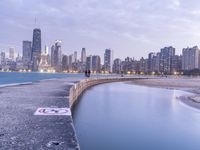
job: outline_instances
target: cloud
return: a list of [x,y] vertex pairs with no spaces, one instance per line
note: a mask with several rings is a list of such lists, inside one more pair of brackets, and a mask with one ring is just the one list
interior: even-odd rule
[[[137,55],[137,57],[144,56],[145,49],[155,49],[159,50],[166,43],[172,42],[180,50],[183,44],[188,42],[186,38],[191,39],[195,39],[198,35],[198,28],[193,25],[200,26],[199,19],[198,20],[200,13],[197,6],[200,4],[197,0],[186,1],[188,0],[164,0],[160,1],[156,0],[80,0],[73,1],[69,0],[0,0],[0,16],[1,22],[0,27],[3,30],[0,35],[0,43],[5,43],[5,45],[9,45],[9,43],[15,43],[17,47],[21,47],[21,41],[26,39],[31,40],[32,38],[32,30],[34,27],[34,18],[37,17],[37,24],[42,30],[43,44],[51,45],[55,39],[63,39],[63,48],[66,53],[73,53],[69,49],[77,50],[84,46],[85,46],[92,50],[97,50],[96,53],[102,53],[101,51],[108,46],[119,51],[122,49],[126,48],[126,52],[121,55]],[[8,47],[4,47],[0,44],[0,48],[8,49]],[[133,49],[141,50],[139,52],[135,53]],[[198,40],[194,40],[194,46]]]

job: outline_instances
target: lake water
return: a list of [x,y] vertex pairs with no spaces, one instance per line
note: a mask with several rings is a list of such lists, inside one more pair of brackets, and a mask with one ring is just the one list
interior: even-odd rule
[[181,103],[176,97],[183,95],[190,95],[190,93],[174,90],[147,87],[143,86],[131,85],[123,83],[110,83],[96,86],[87,90],[81,98],[74,111],[73,115],[75,127],[80,144],[82,150],[200,150],[200,111],[192,108]]
[[[21,83],[25,82],[29,82],[41,80],[47,79],[60,78],[85,78],[84,74],[72,74],[56,73],[41,73],[33,72],[29,73],[17,72],[0,72],[0,85],[5,84]],[[98,77],[113,76],[117,76],[115,75],[93,75],[90,77]]]

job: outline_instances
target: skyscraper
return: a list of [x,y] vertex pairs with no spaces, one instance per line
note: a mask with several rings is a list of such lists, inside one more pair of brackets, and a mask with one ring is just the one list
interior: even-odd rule
[[92,71],[99,73],[100,73],[101,67],[101,61],[100,56],[95,55],[93,56],[92,57]]
[[14,61],[15,54],[14,49],[12,46],[10,49],[9,47],[9,59],[13,60]]
[[32,61],[33,65],[32,70],[34,71],[38,71],[38,69],[41,57],[41,30],[37,28],[33,30],[33,34],[32,49]]
[[2,66],[6,65],[6,59],[5,52],[1,52],[0,58],[1,62],[0,61],[1,65]]
[[67,55],[63,55],[62,60],[62,70],[65,71],[69,70],[68,65],[69,67],[69,59]]
[[81,55],[81,61],[82,63],[86,63],[86,49],[84,48],[82,48]]
[[114,60],[113,68],[113,72],[116,73],[121,73],[121,59],[118,58]]
[[73,68],[72,66],[73,62],[73,54],[72,54],[68,56],[70,57],[69,58],[68,63],[69,61],[68,68],[70,72]]
[[74,61],[72,62],[77,63],[78,58],[77,57],[78,53],[77,55],[77,51],[74,51]]
[[161,58],[161,53],[159,51],[156,55],[155,69],[155,70],[158,74],[160,72]]
[[182,52],[182,69],[185,70],[190,70],[194,69],[199,68],[199,49],[196,45],[195,47],[191,48],[188,47],[183,49]]
[[61,41],[57,40],[55,42],[55,46],[52,46],[51,51],[51,60],[52,68],[53,66],[56,71],[61,71],[62,67],[62,56],[61,45]]
[[87,57],[86,58],[86,69],[88,70],[92,70],[92,55],[91,55]]
[[51,67],[52,67],[56,66],[54,64],[54,55],[55,45],[52,45],[51,48]]
[[46,44],[45,47],[44,53],[47,55],[49,54],[49,48]]
[[148,54],[148,71],[149,73],[153,71],[154,71],[155,65],[155,60],[154,62],[155,58],[155,53],[152,53],[152,52]]
[[81,55],[81,70],[83,73],[86,69],[86,49],[84,48],[82,48]]
[[22,45],[23,43],[23,50],[22,54],[23,52],[23,57],[22,58],[24,67],[27,69],[32,69],[30,68],[29,68],[30,62],[31,64],[31,60],[32,46],[31,47],[32,42],[30,41],[23,41]]
[[106,49],[104,55],[104,70],[110,72],[112,72],[113,58],[112,50],[110,49]]
[[161,65],[160,68],[160,72],[167,74],[173,73],[172,72],[172,70],[173,58],[175,54],[175,47],[174,49],[171,45],[170,47],[165,47],[161,49],[161,54],[160,52],[161,56],[161,63],[160,61]]

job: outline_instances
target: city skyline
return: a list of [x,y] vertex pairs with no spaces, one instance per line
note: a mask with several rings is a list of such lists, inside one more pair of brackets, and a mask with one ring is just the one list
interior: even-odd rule
[[[198,18],[200,14],[198,9],[198,5],[200,2],[194,0],[189,2],[185,0],[165,0],[161,2],[152,0],[132,1],[129,0],[125,1],[117,0],[113,2],[105,1],[91,1],[87,0],[71,2],[61,0],[58,6],[55,0],[48,1],[42,0],[31,1],[17,0],[2,0],[0,3],[1,13],[0,18],[3,22],[0,26],[3,30],[0,36],[0,50],[8,52],[10,47],[15,47],[16,50],[21,53],[21,41],[26,39],[31,41],[32,37],[30,33],[33,28],[38,27],[43,31],[42,38],[42,49],[46,44],[50,47],[53,42],[57,39],[62,41],[63,52],[68,54],[77,51],[83,47],[86,47],[89,53],[93,54],[97,53],[103,55],[105,48],[111,48],[115,50],[115,57],[123,58],[127,56],[134,57],[137,59],[149,53],[149,51],[154,52],[165,46],[172,46],[176,48],[177,54],[181,54],[182,48],[187,46],[200,45],[200,36],[198,28],[199,23]],[[37,19],[37,25],[34,24],[35,16]]]
[[29,71],[50,72],[67,72],[82,73],[86,71],[86,70],[90,70],[94,73],[124,73],[131,74],[129,73],[138,74],[157,74],[161,75],[166,74],[180,74],[187,73],[187,71],[200,70],[200,50],[198,46],[183,48],[182,51],[182,55],[176,55],[176,49],[172,46],[164,47],[159,50],[161,51],[153,52],[149,52],[147,58],[141,57],[139,61],[133,57],[126,56],[124,60],[117,58],[113,58],[113,49],[105,49],[103,62],[100,56],[96,54],[94,55],[88,54],[87,56],[86,48],[82,48],[81,52],[81,56],[82,57],[78,58],[78,52],[74,50],[73,54],[67,55],[62,52],[62,41],[58,40],[51,46],[51,53],[49,53],[49,48],[45,44],[45,48],[42,52],[41,43],[42,45],[42,31],[38,28],[33,28],[33,41],[23,40],[22,43],[23,43],[22,50],[22,56],[19,55],[16,57],[14,48],[10,48],[8,57],[7,58],[5,52],[1,52],[0,63],[0,67],[1,71]]

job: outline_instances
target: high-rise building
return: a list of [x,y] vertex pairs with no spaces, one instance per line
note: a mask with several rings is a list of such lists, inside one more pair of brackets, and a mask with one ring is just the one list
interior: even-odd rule
[[152,53],[152,52],[148,54],[148,71],[149,73],[154,71],[155,63],[155,53]]
[[16,66],[15,70],[28,69],[24,67],[23,59],[19,54],[19,52],[16,58]]
[[160,72],[167,74],[173,73],[172,72],[172,67],[173,61],[172,63],[173,59],[173,58],[175,54],[175,47],[174,49],[171,45],[170,47],[165,47],[161,49],[161,63],[160,61],[161,65],[160,68]]
[[45,45],[45,49],[44,54],[46,55],[47,59],[47,63],[50,67],[51,63],[51,57],[49,51],[49,47]]
[[182,68],[182,56],[175,55],[173,58],[172,65],[172,73],[180,72]]
[[41,55],[40,64],[39,66],[40,70],[44,70],[42,71],[47,70],[50,68],[50,59],[49,61],[50,57],[48,53],[48,48],[46,45],[45,48]]
[[73,69],[73,54],[72,54],[70,55],[69,56],[69,62],[68,69],[71,70]]
[[77,59],[78,61],[77,57],[78,53],[77,55],[77,51],[75,51],[74,54],[74,61],[72,62],[77,63]]
[[135,63],[133,58],[127,57],[126,57],[124,61],[122,61],[121,65],[122,69],[125,73],[135,71],[136,68]]
[[100,56],[98,56],[94,55],[93,57],[92,55],[92,71],[95,72],[100,73],[101,69],[101,61]]
[[67,55],[63,55],[62,60],[62,70],[65,71],[69,70],[68,65],[69,67],[69,59]]
[[121,59],[118,58],[114,60],[113,67],[113,73],[121,73]]
[[46,44],[45,47],[44,53],[47,55],[49,54],[49,48]]
[[29,65],[30,65],[31,61],[32,48],[31,44],[33,43],[30,41],[23,41],[22,45],[23,43],[23,53],[22,51],[23,56],[22,57],[24,68],[29,69],[31,69]]
[[6,64],[6,57],[5,52],[1,52],[0,58],[1,62],[0,60],[1,66],[5,66]]
[[104,55],[104,69],[105,71],[112,72],[113,60],[113,53],[111,49],[106,49]]
[[9,48],[9,59],[10,59],[14,61],[15,57],[15,51],[13,47]]
[[86,49],[84,48],[82,48],[81,55],[81,67],[80,67],[82,72],[84,72],[86,69]]
[[143,57],[140,59],[139,66],[139,71],[142,73],[146,72],[145,71],[145,59]]
[[92,55],[88,56],[86,58],[86,70],[92,70]]
[[37,28],[33,30],[33,34],[32,49],[32,61],[33,65],[32,70],[34,71],[38,71],[39,63],[40,65],[41,53],[41,30]]
[[61,41],[57,40],[56,39],[55,46],[52,46],[51,50],[52,52],[51,51],[52,55],[51,53],[52,57],[51,59],[52,63],[52,68],[53,66],[56,71],[61,71],[62,67],[62,56],[61,45]]
[[81,61],[82,63],[86,63],[86,49],[84,48],[82,48],[81,55]]
[[155,72],[159,73],[160,72],[161,64],[161,53],[159,51],[156,55],[155,69]]
[[52,67],[56,66],[54,64],[54,55],[55,45],[52,45],[51,48],[51,67]]
[[195,47],[191,48],[188,47],[183,49],[182,52],[182,70],[190,70],[199,68],[199,49],[196,45]]

